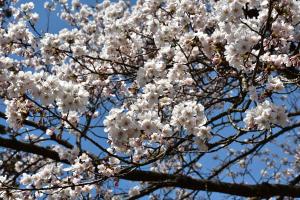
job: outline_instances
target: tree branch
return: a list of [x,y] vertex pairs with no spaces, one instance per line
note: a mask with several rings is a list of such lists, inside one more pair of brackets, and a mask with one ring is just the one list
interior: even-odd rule
[[[289,185],[275,184],[258,184],[254,185],[240,184],[234,184],[225,182],[221,182],[206,180],[194,179],[188,176],[180,175],[173,175],[146,171],[134,170],[127,173],[125,173],[119,176],[120,179],[136,181],[148,182],[154,184],[158,184],[162,187],[177,187],[194,190],[199,190],[203,191],[216,192],[247,197],[264,197],[281,196],[281,195],[293,197],[300,197],[300,186]],[[52,150],[37,146],[32,144],[26,143],[11,139],[8,139],[0,137],[0,146],[12,149],[35,154],[49,158],[59,162],[70,164],[69,161],[60,159],[58,153]]]
[[218,192],[232,195],[236,195],[246,197],[259,197],[263,198],[282,195],[286,196],[295,197],[300,197],[300,186],[296,186],[277,184],[258,184],[254,185],[240,184],[236,184],[224,182],[219,182],[215,181],[194,179],[190,177],[182,175],[172,175],[153,172],[135,170],[123,175],[119,178],[134,181],[153,182],[157,182],[160,186],[165,187],[177,187],[194,190],[199,190],[211,192]]
[[53,151],[54,150],[47,149],[43,147],[38,146],[28,143],[21,142],[17,140],[12,139],[8,139],[0,137],[0,146],[3,147],[13,149],[19,151],[28,152],[26,153],[31,153],[42,156],[46,158],[49,158],[59,162],[64,162],[62,163],[70,164],[69,161],[65,160],[61,160],[57,152]]

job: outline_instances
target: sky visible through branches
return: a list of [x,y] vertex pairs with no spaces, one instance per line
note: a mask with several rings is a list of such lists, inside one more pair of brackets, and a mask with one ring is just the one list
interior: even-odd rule
[[[40,13],[40,19],[36,25],[36,29],[41,33],[46,32],[55,33],[59,33],[57,32],[64,28],[71,29],[73,28],[68,24],[61,20],[59,16],[57,16],[57,10],[54,12],[50,12],[44,8],[44,3],[47,1],[41,0],[34,0],[32,1],[35,5],[34,11]],[[264,163],[260,161],[256,160],[256,162],[253,168],[248,170],[253,172],[253,178],[247,177],[244,181],[247,183],[256,183],[252,180],[255,179],[259,182],[260,174],[265,172],[260,169],[264,169]],[[130,189],[136,185],[137,183],[124,180],[121,180],[120,183],[116,183],[116,185],[111,188],[126,188]],[[264,148],[268,149],[273,152],[279,155],[284,155],[275,145],[269,144],[264,147]],[[206,166],[217,164],[215,160],[210,158],[208,158],[201,161]],[[223,199],[224,195],[220,193],[214,193],[213,195],[209,195],[211,199]],[[93,151],[96,149],[88,143],[83,143],[84,149]],[[95,0],[81,0],[80,3],[91,5],[95,5]],[[234,150],[243,149],[240,145],[236,144],[231,147],[236,149]],[[221,152],[218,156],[221,158],[225,158],[227,153]],[[17,3],[19,4],[31,2],[28,0],[21,0]],[[232,127],[229,127],[225,130],[229,133],[233,132]],[[133,0],[130,2],[133,6],[137,1]],[[232,179],[224,177],[226,182]],[[281,105],[281,102],[277,98],[276,102]],[[101,144],[107,147],[109,146],[106,143]],[[103,129],[99,129],[103,134],[104,135]],[[141,199],[148,199],[148,197],[144,197]],[[5,111],[3,106],[1,106],[2,110]],[[209,4],[207,4],[207,9],[209,9]],[[69,137],[65,139],[73,140]],[[285,138],[282,136],[283,140]],[[71,1],[69,0],[69,4]],[[231,92],[234,93],[234,91]]]
[[[111,8],[113,14],[94,18],[87,14],[86,20],[83,16],[93,9],[110,8],[108,3],[100,8],[93,6],[103,1],[81,0],[80,3],[92,6],[82,12],[72,8],[78,20],[73,27],[58,16],[68,6],[58,5],[56,11],[50,12],[44,8],[46,1],[32,0],[35,9],[28,12],[23,7],[25,15],[36,12],[40,15],[38,22],[33,25],[28,21],[30,34],[37,38],[41,47],[29,40],[30,46],[21,39],[12,45],[23,45],[24,51],[32,45],[33,52],[32,57],[40,60],[47,75],[41,76],[38,68],[24,67],[16,73],[11,68],[7,72],[12,79],[2,85],[13,89],[7,90],[8,97],[1,97],[0,116],[1,128],[9,126],[12,135],[1,133],[0,138],[8,143],[1,145],[10,148],[9,140],[29,141],[38,152],[44,146],[46,151],[47,161],[64,163],[62,169],[76,181],[81,167],[87,165],[83,171],[84,177],[92,177],[91,182],[101,183],[107,181],[105,187],[129,198],[139,194],[134,188],[138,183],[130,180],[139,180],[137,176],[144,173],[137,170],[161,172],[163,183],[157,183],[145,175],[144,180],[150,179],[149,190],[154,187],[154,194],[159,193],[171,199],[179,195],[173,190],[156,190],[155,187],[181,186],[192,189],[186,182],[188,175],[199,180],[216,180],[224,182],[267,186],[284,180],[289,183],[283,174],[290,179],[298,175],[297,167],[298,157],[294,152],[299,150],[299,98],[299,61],[292,64],[292,58],[300,59],[298,39],[287,36],[291,32],[297,35],[292,26],[286,23],[294,20],[292,7],[287,11],[280,7],[279,1],[265,0],[261,3],[231,3],[229,7],[234,14],[222,9],[227,4],[207,3],[196,11],[190,4],[182,4],[183,13],[170,1],[160,4],[150,1],[142,2],[150,8],[143,10],[145,17],[138,12],[126,13],[124,3]],[[204,199],[224,199],[226,194],[201,191],[196,189],[190,193],[196,197],[198,193]],[[26,190],[33,181],[31,175],[23,173],[20,188]],[[198,21],[194,15],[210,16],[213,6],[225,13]],[[178,176],[168,176],[179,169],[184,176],[181,183]],[[30,134],[49,138],[35,143],[35,138],[31,139]],[[9,57],[18,61],[24,59],[14,51]],[[81,27],[89,39],[81,44]],[[100,22],[95,27],[86,25],[90,19]],[[52,92],[53,97],[41,92],[44,86]],[[26,81],[30,84],[35,80],[38,87],[26,88]],[[20,0],[14,7],[19,7],[31,1]],[[117,20],[122,19],[132,20],[125,23],[119,22],[115,23],[111,19]],[[176,170],[176,159],[181,159],[182,165]],[[25,84],[14,88],[14,81],[19,81]],[[107,17],[108,25],[101,24],[102,17]],[[101,47],[89,42],[101,40]],[[61,48],[57,47],[62,40],[67,44]],[[289,163],[297,169],[293,171],[284,162]],[[21,116],[21,123],[11,120]],[[98,97],[97,86],[103,88]],[[34,72],[33,79],[25,72]],[[173,35],[180,35],[178,40],[172,39]],[[26,65],[36,65],[28,59]],[[174,23],[183,24],[178,30]],[[148,36],[148,29],[156,34]],[[298,50],[291,50],[296,43]],[[14,92],[22,94],[16,98]],[[114,42],[120,46],[113,48]],[[127,194],[129,190],[136,195]],[[97,170],[96,176],[90,175]],[[195,5],[203,1],[194,1]],[[95,177],[102,177],[96,182]],[[95,32],[99,30],[100,38]],[[60,149],[58,143],[65,147]],[[131,0],[132,6],[137,3]],[[88,51],[85,45],[93,50]],[[23,109],[17,105],[25,105]],[[109,39],[107,32],[112,34]],[[133,52],[128,51],[129,45]],[[287,70],[281,66],[288,66]],[[141,199],[148,199],[147,195]],[[289,4],[285,1],[281,4]]]

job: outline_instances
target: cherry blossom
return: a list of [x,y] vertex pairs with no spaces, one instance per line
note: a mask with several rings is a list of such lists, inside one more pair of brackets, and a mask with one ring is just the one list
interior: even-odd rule
[[[192,0],[139,0],[134,3],[125,0],[88,3],[78,0],[51,0],[43,2],[45,10],[39,10],[35,3],[12,0],[0,1],[0,95],[1,99],[0,116],[0,199],[134,199],[147,196],[151,199],[216,199],[215,193],[253,198],[299,198],[299,92],[300,2],[295,0],[229,0],[208,1]],[[44,30],[44,12],[64,22],[64,27],[57,31]],[[56,22],[49,20],[49,27]]]

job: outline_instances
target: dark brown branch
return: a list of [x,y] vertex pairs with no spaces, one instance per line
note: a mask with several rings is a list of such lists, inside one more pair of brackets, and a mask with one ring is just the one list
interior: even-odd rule
[[[72,149],[73,147],[73,145],[69,143],[70,142],[64,140],[57,137],[58,136],[54,134],[50,136],[52,140],[56,141],[57,143],[62,145],[66,147],[67,148]],[[33,121],[28,120],[24,120],[24,124],[38,129],[42,131],[46,132],[47,128],[48,127],[43,126],[38,124]],[[7,119],[6,115],[4,113],[0,112],[0,118]]]
[[31,153],[42,156],[46,158],[49,158],[56,161],[61,162],[68,164],[69,164],[69,161],[65,160],[61,160],[57,152],[54,151],[49,149],[28,143],[21,142],[17,140],[12,139],[8,139],[0,137],[0,147],[10,148],[11,149],[24,152]]
[[[136,181],[149,182],[153,184],[158,183],[162,187],[179,187],[187,189],[196,190],[208,191],[213,192],[219,192],[227,194],[249,197],[257,196],[258,197],[267,197],[284,195],[285,196],[296,197],[300,197],[300,186],[287,185],[275,184],[262,184],[252,185],[240,184],[236,184],[206,180],[193,179],[193,178],[187,176],[177,175],[172,175],[160,173],[134,170],[119,176],[119,178],[127,180]],[[60,160],[58,153],[52,150],[37,146],[32,144],[26,143],[11,139],[8,139],[0,137],[0,146],[3,147],[25,152],[31,153],[42,156],[46,158],[52,159],[58,162],[62,162],[67,164],[71,164],[66,160]]]
[[236,195],[246,197],[261,197],[261,198],[284,195],[285,196],[296,197],[300,197],[300,186],[296,186],[277,184],[258,184],[254,185],[240,184],[236,184],[230,183],[205,180],[194,179],[188,176],[174,175],[165,174],[153,172],[143,171],[139,171],[135,170],[121,176],[119,178],[133,181],[156,182],[163,187],[177,187],[194,190],[199,190],[213,192],[218,192],[232,195]]

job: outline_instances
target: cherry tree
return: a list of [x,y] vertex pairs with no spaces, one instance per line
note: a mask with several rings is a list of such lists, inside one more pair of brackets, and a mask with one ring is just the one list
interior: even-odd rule
[[32,2],[20,4],[16,0],[0,1],[1,14],[0,45],[0,119],[0,199],[134,199],[145,197],[152,199],[214,199],[223,197],[260,199],[274,197],[280,199],[300,197],[300,100],[300,2],[295,0],[222,0],[216,1],[194,0],[139,0],[132,5],[127,1],[111,2],[107,0],[89,5],[79,1],[55,0],[45,2],[44,8],[55,13],[69,25],[54,34],[38,28],[39,14]]

